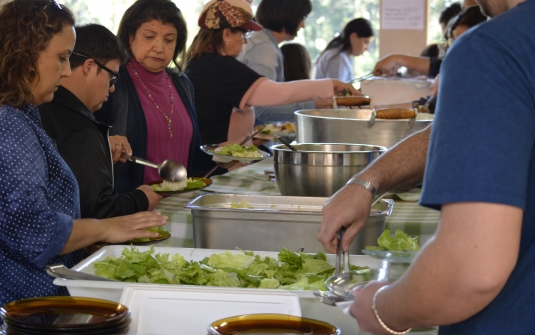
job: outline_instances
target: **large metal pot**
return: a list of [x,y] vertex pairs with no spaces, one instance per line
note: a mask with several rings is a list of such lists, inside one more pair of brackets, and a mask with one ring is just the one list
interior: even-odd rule
[[321,197],[329,197],[341,188],[355,174],[359,172],[386,150],[384,147],[361,144],[320,144],[302,143],[291,145],[298,150],[293,152],[284,145],[276,145],[271,147],[274,153],[274,168],[276,181],[282,195]]
[[301,143],[365,143],[389,148],[406,137],[428,126],[433,121],[434,115],[425,113],[417,113],[415,118],[403,119],[383,119],[375,118],[372,110],[358,109],[326,109],[322,110],[303,110],[295,112],[297,127],[297,141]]

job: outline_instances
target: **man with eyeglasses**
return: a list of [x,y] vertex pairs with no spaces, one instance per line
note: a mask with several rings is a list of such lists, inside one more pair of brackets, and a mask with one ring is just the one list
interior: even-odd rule
[[69,59],[58,59],[58,62],[71,62],[71,76],[63,79],[51,102],[39,106],[44,129],[56,142],[59,152],[73,172],[79,184],[80,192],[81,214],[82,218],[105,218],[131,214],[141,211],[151,210],[158,205],[161,196],[153,192],[149,186],[143,185],[131,192],[120,194],[113,189],[113,163],[119,160],[125,162],[123,154],[132,154],[128,140],[122,136],[109,136],[110,125],[98,122],[93,115],[115,90],[114,84],[119,78],[118,69],[127,59],[125,50],[118,38],[105,27],[95,24],[91,24],[75,28],[77,38],[75,47]]

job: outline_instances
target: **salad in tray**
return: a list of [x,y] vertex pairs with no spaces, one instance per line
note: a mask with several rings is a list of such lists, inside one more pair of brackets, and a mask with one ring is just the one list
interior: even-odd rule
[[[262,257],[251,251],[242,251],[242,253],[232,253],[228,251],[217,254],[213,254],[200,261],[186,261],[184,256],[155,253],[154,247],[142,253],[132,246],[123,250],[120,257],[108,256],[105,260],[94,263],[95,273],[100,276],[124,282],[195,285],[252,288],[266,288],[292,290],[327,290],[323,282],[334,274],[334,266],[328,262],[326,254],[320,252],[316,254],[296,253],[284,248],[279,253],[277,259],[268,256]],[[369,280],[371,275],[369,268],[351,265],[351,269],[359,272],[363,277],[363,282]]]

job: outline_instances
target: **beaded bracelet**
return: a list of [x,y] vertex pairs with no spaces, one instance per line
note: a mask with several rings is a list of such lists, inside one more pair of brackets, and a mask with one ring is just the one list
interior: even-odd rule
[[378,289],[375,293],[373,297],[372,304],[372,309],[378,322],[383,328],[384,329],[391,334],[400,335],[407,334],[410,330],[411,332],[411,328],[401,332],[395,331],[390,328],[384,323],[380,317],[376,308],[376,299],[378,295],[380,292],[388,287],[388,285],[387,285]]

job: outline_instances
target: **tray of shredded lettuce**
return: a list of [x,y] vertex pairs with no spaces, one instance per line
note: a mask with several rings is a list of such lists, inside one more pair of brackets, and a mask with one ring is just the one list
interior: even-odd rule
[[[188,261],[181,254],[156,253],[154,247],[142,252],[133,246],[124,248],[120,257],[110,256],[103,260],[93,263],[96,275],[124,282],[194,285],[251,288],[266,288],[290,290],[325,290],[324,281],[334,273],[334,266],[327,261],[327,255],[321,252],[315,254],[297,253],[285,248],[281,250],[276,257],[258,255],[251,251],[232,252],[227,251],[212,254],[199,261]],[[351,265],[351,270],[365,270],[369,267]],[[369,280],[366,276],[366,271],[361,271],[363,275],[363,281]]]

